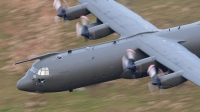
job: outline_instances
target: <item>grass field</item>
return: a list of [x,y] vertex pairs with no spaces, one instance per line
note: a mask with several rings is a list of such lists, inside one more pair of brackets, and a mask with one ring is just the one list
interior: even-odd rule
[[[6,0],[2,0],[0,3],[0,77],[0,111],[5,112],[54,112],[178,112],[176,111],[185,112],[196,112],[200,111],[200,88],[188,81],[184,84],[170,89],[164,90],[161,96],[158,91],[152,94],[148,91],[147,83],[152,80],[149,78],[134,80],[129,80],[121,79],[88,87],[83,91],[76,90],[72,93],[66,92],[42,94],[28,93],[17,90],[16,85],[17,81],[23,76],[32,63],[32,62],[23,64],[16,66],[13,65],[14,62],[49,52],[61,51],[78,47],[102,42],[118,38],[117,34],[98,40],[85,42],[83,38],[76,38],[75,25],[79,20],[68,22],[67,25],[62,22],[56,24],[53,19],[57,12],[53,9],[52,4],[53,0]],[[153,0],[118,0],[118,1],[136,12],[159,28],[167,28],[190,23],[195,22],[200,20],[200,0]],[[75,0],[67,0],[71,6],[78,4]],[[88,15],[92,22],[95,20],[94,16]]]

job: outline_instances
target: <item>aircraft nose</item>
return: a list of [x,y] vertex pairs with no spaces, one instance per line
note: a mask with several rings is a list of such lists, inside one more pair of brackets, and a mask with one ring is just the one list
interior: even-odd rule
[[29,79],[23,78],[21,79],[17,82],[17,87],[19,90],[32,92],[34,91],[30,89],[34,89],[32,88],[33,84],[32,81]]

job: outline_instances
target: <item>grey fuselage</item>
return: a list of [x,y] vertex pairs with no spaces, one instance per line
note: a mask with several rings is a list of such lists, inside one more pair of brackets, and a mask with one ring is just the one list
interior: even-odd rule
[[[71,91],[76,88],[87,86],[121,78],[121,75],[124,71],[122,65],[122,57],[126,55],[126,50],[131,49],[136,50],[136,56],[135,61],[148,57],[148,55],[139,50],[143,46],[147,45],[160,53],[159,55],[164,55],[164,53],[172,51],[173,52],[181,50],[185,52],[187,55],[191,56],[191,53],[196,54],[199,58],[200,54],[199,48],[200,36],[200,23],[195,23],[179,27],[168,29],[162,30],[158,29],[153,25],[135,13],[123,6],[113,0],[93,0],[89,1],[85,0],[78,0],[81,4],[85,4],[84,6],[100,20],[107,25],[114,31],[121,35],[120,39],[113,41],[91,46],[87,47],[59,53],[39,57],[28,60],[22,62],[30,61],[36,59],[40,59],[34,63],[23,78],[19,80],[16,87],[20,90],[32,92],[39,92],[43,93],[48,92]],[[141,78],[147,76],[144,74],[148,71],[142,71],[134,78]],[[156,49],[155,44],[159,45],[162,49]],[[153,50],[146,52],[151,52],[150,55],[154,57]],[[167,49],[170,45],[170,50],[163,51],[163,49]],[[163,43],[167,46],[162,47],[161,43]],[[194,63],[194,60],[190,61]],[[190,52],[186,52],[189,50]],[[195,59],[197,58],[193,56]]]
[[[165,39],[168,38],[173,45],[181,47],[182,45],[195,54],[199,57],[200,53],[198,49],[200,46],[199,41],[200,43],[200,37],[195,35],[199,35],[198,29],[200,26],[197,26],[197,22],[189,25],[183,26],[179,29],[179,27],[173,28],[169,31],[168,29],[159,31],[155,33],[150,33],[142,34],[135,36],[121,39],[96,45],[78,49],[74,50],[70,52],[66,51],[40,60],[34,63],[32,67],[39,69],[42,67],[48,67],[49,71],[49,75],[39,75],[29,70],[23,78],[19,81],[17,85],[18,89],[25,91],[34,92],[39,92],[43,93],[48,92],[58,92],[62,91],[71,90],[70,91],[76,88],[92,85],[121,78],[120,76],[123,72],[122,62],[122,58],[126,53],[126,49],[131,49],[136,50],[145,43],[138,40],[147,36],[150,38],[155,35],[157,38],[161,38]],[[136,60],[144,58],[149,56],[141,52],[137,52]],[[136,78],[141,78],[147,76],[141,74]],[[190,32],[186,32],[184,31],[189,29],[189,28],[193,30]],[[186,37],[188,33],[190,33],[190,37]],[[44,83],[40,83],[41,80],[44,80]],[[152,39],[152,45],[154,44]]]

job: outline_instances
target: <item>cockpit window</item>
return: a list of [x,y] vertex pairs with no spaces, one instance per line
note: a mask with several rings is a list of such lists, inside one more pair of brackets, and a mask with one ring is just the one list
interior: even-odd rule
[[35,74],[39,73],[38,72],[38,68],[37,70],[36,68],[32,66],[30,69],[30,71],[34,73]]
[[43,67],[41,68],[40,68],[39,72],[38,70],[38,75],[49,75],[49,71],[48,67]]
[[38,69],[32,66],[30,69],[30,71],[34,73],[34,74],[41,75],[49,75],[49,68],[47,67],[41,67],[38,71]]

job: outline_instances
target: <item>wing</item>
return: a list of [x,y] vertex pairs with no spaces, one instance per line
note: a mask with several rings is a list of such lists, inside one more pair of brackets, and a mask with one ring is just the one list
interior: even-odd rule
[[122,38],[131,36],[139,34],[144,33],[154,32],[158,30],[157,28],[147,21],[140,16],[128,9],[122,5],[118,3],[114,0],[77,0],[82,4],[86,3],[87,5],[87,9],[92,13],[100,20],[104,23],[107,23],[111,29],[118,33],[121,37]]
[[174,72],[183,71],[182,74],[183,77],[191,81],[197,85],[200,86],[200,59],[195,55],[189,51],[181,45],[177,43],[175,43],[165,38],[158,37],[154,35],[147,35],[138,39],[142,42],[139,44],[142,44],[139,48],[144,52],[150,56],[155,56],[156,60],[157,61],[168,68],[174,71]]

